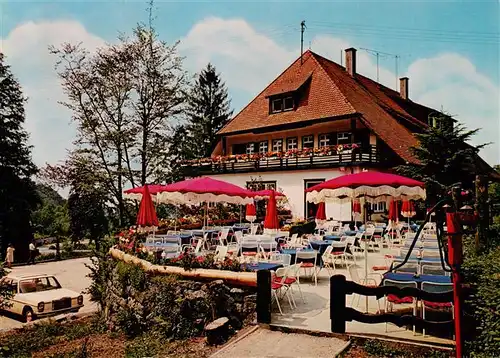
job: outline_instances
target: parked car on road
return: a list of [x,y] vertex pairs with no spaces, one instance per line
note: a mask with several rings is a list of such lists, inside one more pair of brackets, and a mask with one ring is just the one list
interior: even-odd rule
[[7,301],[3,310],[22,316],[25,321],[29,322],[37,318],[69,312],[78,312],[83,305],[83,296],[76,292],[61,287],[60,283],[55,276],[43,274],[20,276],[11,274],[1,279],[0,284],[8,287],[13,294]]

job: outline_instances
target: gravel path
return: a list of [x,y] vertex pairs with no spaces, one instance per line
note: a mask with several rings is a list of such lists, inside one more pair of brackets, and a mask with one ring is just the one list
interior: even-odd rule
[[295,358],[299,357],[304,358],[330,358],[334,357],[342,350],[346,343],[346,341],[331,337],[319,337],[302,334],[285,333],[260,328],[241,340],[222,349],[211,357],[214,358]]

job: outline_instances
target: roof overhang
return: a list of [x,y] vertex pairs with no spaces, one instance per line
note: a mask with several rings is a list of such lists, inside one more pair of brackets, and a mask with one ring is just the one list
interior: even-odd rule
[[279,130],[283,130],[296,129],[305,127],[316,124],[324,123],[341,120],[361,117],[361,113],[353,113],[345,115],[332,117],[320,118],[305,120],[289,123],[261,127],[225,133],[218,133],[217,135],[218,137],[245,134],[260,134]]

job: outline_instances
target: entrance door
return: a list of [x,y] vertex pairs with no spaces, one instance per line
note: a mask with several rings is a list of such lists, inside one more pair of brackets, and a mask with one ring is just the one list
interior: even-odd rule
[[[304,218],[307,219],[312,217],[313,218],[315,217],[317,209],[317,204],[309,202],[306,201],[306,197],[304,193]],[[305,179],[304,182],[304,190],[306,190],[318,184],[322,183],[326,180],[324,179]]]

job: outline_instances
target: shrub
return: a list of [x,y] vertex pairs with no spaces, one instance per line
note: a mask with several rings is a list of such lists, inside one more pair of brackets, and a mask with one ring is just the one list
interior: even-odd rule
[[135,358],[154,357],[164,350],[164,345],[158,337],[155,337],[150,334],[138,337],[126,345],[125,352],[126,357]]
[[86,266],[90,271],[87,277],[91,278],[91,284],[86,291],[91,297],[91,301],[98,303],[102,311],[106,306],[106,304],[109,293],[107,292],[108,288],[107,282],[112,280],[113,270],[116,265],[116,261],[111,258],[108,253],[110,248],[114,243],[114,238],[108,237],[101,241],[100,250],[93,249],[91,259],[91,264]]
[[141,334],[146,330],[147,324],[133,309],[129,308],[125,308],[118,312],[116,319],[118,326],[122,329],[126,336],[130,338],[135,337]]
[[473,238],[468,238],[465,242],[465,259],[463,267],[464,277],[465,283],[471,285],[472,293],[469,298],[464,301],[464,313],[472,316],[476,324],[476,329],[472,336],[467,343],[467,349],[471,357],[500,357],[500,245],[495,247],[486,252],[479,255],[475,253],[473,246]]

